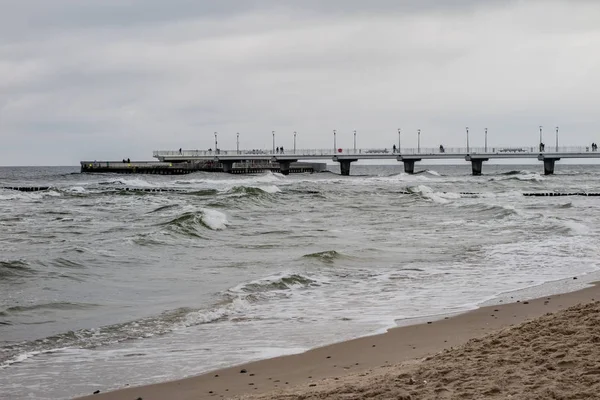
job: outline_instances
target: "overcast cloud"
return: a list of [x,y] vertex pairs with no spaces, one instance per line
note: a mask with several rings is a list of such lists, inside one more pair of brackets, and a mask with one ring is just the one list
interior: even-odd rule
[[600,1],[371,0],[307,0],[303,1],[249,0],[202,1],[198,0],[0,0],[0,165],[75,165],[82,159],[151,159],[153,149],[206,149],[214,146],[214,132],[218,132],[220,149],[234,149],[238,131],[242,148],[270,148],[274,129],[278,146],[292,147],[294,130],[299,148],[330,148],[336,128],[338,147],[352,147],[354,129],[358,130],[358,147],[388,147],[397,142],[397,128],[403,128],[403,147],[416,146],[416,129],[422,129],[421,146],[464,146],[466,125],[471,129],[471,146],[483,145],[483,129],[489,128],[489,146],[538,145],[538,125],[544,125],[546,143],[554,143],[554,126],[561,127],[561,145],[585,145],[600,140]]

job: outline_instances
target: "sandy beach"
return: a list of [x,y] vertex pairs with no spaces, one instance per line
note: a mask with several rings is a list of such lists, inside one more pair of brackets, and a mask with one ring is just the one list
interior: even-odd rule
[[95,394],[83,398],[112,400],[205,399],[239,397],[282,398],[404,398],[409,399],[518,398],[559,398],[588,399],[599,398],[600,388],[600,304],[600,287],[596,285],[579,291],[534,299],[514,297],[511,303],[483,307],[458,316],[392,329],[384,334],[360,338],[315,349],[299,354],[258,361],[180,380]]

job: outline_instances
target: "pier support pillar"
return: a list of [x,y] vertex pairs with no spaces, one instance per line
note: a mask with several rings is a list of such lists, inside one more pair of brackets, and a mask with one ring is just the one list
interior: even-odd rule
[[352,162],[357,161],[356,159],[341,159],[336,160],[340,163],[340,169],[341,175],[348,176],[350,175],[350,167]]
[[279,161],[280,171],[281,174],[285,175],[289,175],[290,171],[290,161]]
[[482,170],[483,160],[479,159],[474,159],[476,160],[471,160],[472,168],[472,175],[474,176],[478,176],[482,174]]
[[404,168],[405,173],[410,174],[414,174],[414,170],[415,164],[417,161],[422,161],[419,159],[404,159],[403,158]]
[[550,175],[554,174],[554,169],[556,160],[557,161],[561,159],[559,158],[545,158],[544,156],[543,160],[544,164],[544,174],[546,175]]
[[220,161],[223,167],[223,172],[228,173],[232,173],[233,167],[233,161],[224,161],[222,160]]
[[469,155],[465,156],[466,161],[470,161],[472,165],[472,175],[474,176],[478,176],[482,174],[482,166],[484,161],[488,161],[490,159],[486,158],[474,158]]

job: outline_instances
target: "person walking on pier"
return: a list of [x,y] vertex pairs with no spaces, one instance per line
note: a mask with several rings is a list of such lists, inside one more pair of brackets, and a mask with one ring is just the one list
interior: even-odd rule
[[284,149],[282,145],[280,148],[280,154],[284,154]]
[[396,153],[397,148],[395,144],[394,143],[392,150],[393,148],[393,153]]

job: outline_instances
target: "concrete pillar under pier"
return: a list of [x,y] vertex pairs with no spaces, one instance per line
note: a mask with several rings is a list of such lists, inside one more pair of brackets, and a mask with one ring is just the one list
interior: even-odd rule
[[352,162],[357,161],[356,159],[341,159],[336,160],[340,163],[340,167],[341,175],[348,176],[350,175],[350,167]]
[[279,161],[280,171],[281,174],[285,175],[289,175],[290,171],[290,161]]
[[486,158],[474,158],[469,155],[465,156],[466,161],[470,161],[472,165],[472,175],[474,176],[478,176],[482,174],[482,166],[484,161],[488,161],[490,159]]
[[550,175],[554,174],[554,169],[556,160],[557,161],[561,159],[559,158],[545,158],[544,156],[543,160],[544,164],[544,174],[546,175]]
[[414,174],[414,170],[415,164],[417,161],[422,161],[419,159],[403,159],[402,161],[404,164],[404,169],[405,173],[410,174]]
[[223,167],[223,172],[228,173],[232,173],[233,161],[224,161],[222,160],[220,161]]
[[472,175],[474,176],[478,176],[482,174],[482,171],[483,159],[473,159],[471,160],[472,168]]

